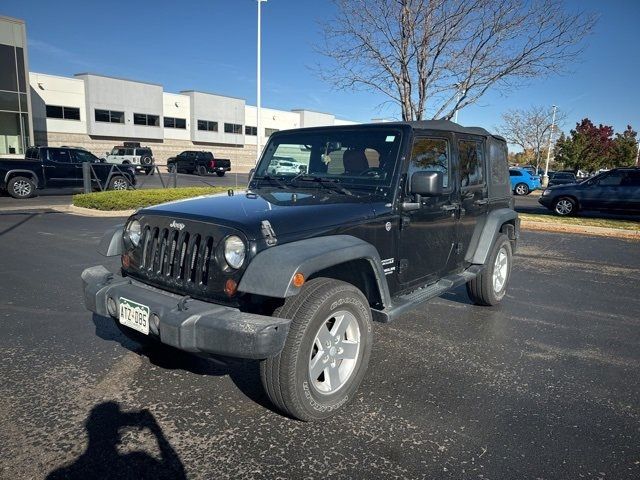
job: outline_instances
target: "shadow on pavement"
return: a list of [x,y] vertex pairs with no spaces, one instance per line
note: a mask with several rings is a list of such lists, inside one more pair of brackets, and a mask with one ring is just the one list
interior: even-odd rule
[[[67,479],[140,479],[146,478],[161,479],[186,479],[184,467],[179,457],[164,435],[154,416],[147,410],[123,412],[117,402],[105,402],[95,406],[91,411],[85,423],[88,436],[88,447],[72,464],[59,468],[48,475],[48,480]],[[118,451],[118,446],[122,444],[122,430],[128,428],[142,430],[146,429],[154,436],[160,451],[160,460],[143,451],[136,451],[124,454]]]
[[260,380],[259,365],[258,361],[217,357],[207,357],[179,350],[150,339],[148,343],[142,344],[134,339],[138,332],[132,331],[132,339],[120,331],[116,321],[112,319],[93,314],[92,320],[96,329],[96,335],[103,339],[120,343],[123,347],[147,358],[154,365],[165,370],[182,370],[199,375],[214,376],[229,376],[233,383],[246,397],[270,411],[277,412],[265,394]]
[[24,213],[12,212],[7,214],[19,216],[17,215],[25,215],[25,217],[9,227],[1,231],[0,232],[0,236],[4,235],[26,223],[31,220],[37,216],[41,213]]

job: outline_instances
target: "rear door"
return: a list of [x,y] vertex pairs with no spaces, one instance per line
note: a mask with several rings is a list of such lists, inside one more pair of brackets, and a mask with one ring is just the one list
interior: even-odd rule
[[622,180],[620,188],[624,204],[624,208],[627,210],[640,211],[640,169],[632,169],[624,171],[624,177]]
[[486,216],[488,208],[488,195],[486,179],[486,164],[485,141],[484,137],[477,137],[469,135],[456,135],[457,141],[458,168],[455,176],[460,187],[460,197],[461,207],[459,215],[457,255],[460,265],[470,244],[476,225],[483,222]]

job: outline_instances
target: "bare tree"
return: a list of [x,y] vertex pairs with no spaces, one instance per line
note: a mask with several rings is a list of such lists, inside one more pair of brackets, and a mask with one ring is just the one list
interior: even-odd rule
[[568,13],[560,0],[334,0],[338,14],[324,24],[325,41],[320,51],[332,60],[331,66],[320,68],[320,75],[340,89],[364,89],[376,91],[401,108],[403,120],[420,120],[430,117],[451,119],[456,111],[476,102],[491,88],[510,89],[533,78],[563,71],[581,51],[583,40],[595,24],[595,16],[583,13]]
[[[526,109],[511,109],[502,114],[503,123],[496,127],[497,132],[504,136],[508,143],[519,146],[526,152],[531,152],[534,156],[536,168],[540,167],[543,150],[547,149],[549,145],[552,122],[552,111],[550,107],[537,106],[533,106]],[[554,136],[557,140],[557,134],[566,119],[566,113],[557,109],[555,123]]]

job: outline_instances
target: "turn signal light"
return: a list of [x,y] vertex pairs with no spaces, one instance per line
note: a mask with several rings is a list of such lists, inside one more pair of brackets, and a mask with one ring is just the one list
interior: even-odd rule
[[237,285],[236,281],[232,279],[228,279],[225,283],[224,291],[226,295],[230,297],[234,295],[237,291]]
[[305,280],[304,275],[301,273],[296,273],[293,277],[293,285],[298,288],[302,286],[304,284]]

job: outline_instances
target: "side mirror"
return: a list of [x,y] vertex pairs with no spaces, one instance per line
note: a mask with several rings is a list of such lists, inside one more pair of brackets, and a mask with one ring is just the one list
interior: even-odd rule
[[426,196],[438,196],[442,194],[442,183],[443,175],[441,172],[427,171],[420,171],[414,173],[411,178],[410,188],[410,192],[415,195]]

